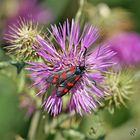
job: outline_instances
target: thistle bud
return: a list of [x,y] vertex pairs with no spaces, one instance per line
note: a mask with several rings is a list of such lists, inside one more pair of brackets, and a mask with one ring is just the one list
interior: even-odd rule
[[105,74],[105,77],[104,86],[106,90],[104,91],[108,94],[105,94],[105,104],[111,114],[113,114],[115,110],[115,108],[120,108],[122,104],[123,105],[126,107],[126,101],[130,99],[130,95],[133,93],[134,79],[131,74],[131,73],[127,71],[129,70],[122,70],[118,72],[117,73],[113,72]]
[[30,20],[27,21],[23,19],[20,19],[17,24],[9,26],[9,30],[7,34],[6,33],[5,38],[9,45],[5,47],[8,51],[8,53],[13,55],[15,56],[17,60],[31,60],[37,58],[37,54],[33,48],[33,44],[36,44],[36,36],[40,34],[41,32],[38,27],[38,24],[33,22],[34,21]]

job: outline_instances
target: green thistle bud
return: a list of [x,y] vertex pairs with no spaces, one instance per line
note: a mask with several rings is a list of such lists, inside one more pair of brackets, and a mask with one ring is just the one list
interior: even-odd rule
[[32,49],[32,45],[36,43],[36,36],[40,34],[41,32],[41,30],[39,30],[38,25],[37,23],[33,23],[32,19],[27,21],[23,19],[20,19],[17,25],[15,25],[9,26],[10,31],[6,34],[5,38],[10,45],[5,47],[8,51],[8,54],[11,54],[15,56],[17,60],[31,60],[37,58],[37,54],[33,48]]
[[134,78],[132,78],[131,72],[130,72],[127,70],[122,70],[116,73],[111,71],[111,73],[109,73],[105,74],[105,80],[103,84],[105,88],[105,106],[108,108],[109,112],[113,114],[115,109],[116,108],[120,108],[121,105],[124,105],[126,108],[126,101],[130,99],[130,95],[133,94]]

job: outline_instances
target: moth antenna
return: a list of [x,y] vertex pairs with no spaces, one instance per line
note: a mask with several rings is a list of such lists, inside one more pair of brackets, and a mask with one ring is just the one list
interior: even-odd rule
[[84,54],[84,59],[85,57],[87,52],[87,48],[85,47],[84,46],[85,50],[83,56]]
[[95,80],[92,79],[92,82],[93,80],[95,87],[97,85]]

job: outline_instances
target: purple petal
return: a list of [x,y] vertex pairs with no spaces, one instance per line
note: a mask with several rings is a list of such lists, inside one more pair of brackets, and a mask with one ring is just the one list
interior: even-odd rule
[[44,100],[44,109],[48,111],[48,113],[51,113],[51,115],[55,116],[59,114],[61,112],[62,106],[62,100],[59,96],[58,98],[56,94],[55,91],[52,93],[51,94],[46,100],[45,102]]

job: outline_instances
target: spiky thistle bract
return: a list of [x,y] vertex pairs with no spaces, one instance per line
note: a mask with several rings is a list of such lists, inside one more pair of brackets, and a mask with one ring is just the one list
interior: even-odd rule
[[14,55],[17,60],[23,60],[21,61],[28,60],[32,60],[38,57],[36,52],[33,48],[32,45],[36,43],[36,39],[37,35],[41,34],[41,28],[40,30],[37,23],[36,23],[32,20],[28,20],[22,19],[20,18],[17,22],[17,24],[11,25],[9,25],[9,31],[5,36],[5,40],[6,40],[8,44],[5,48],[8,52],[8,54],[12,55],[13,57]]

